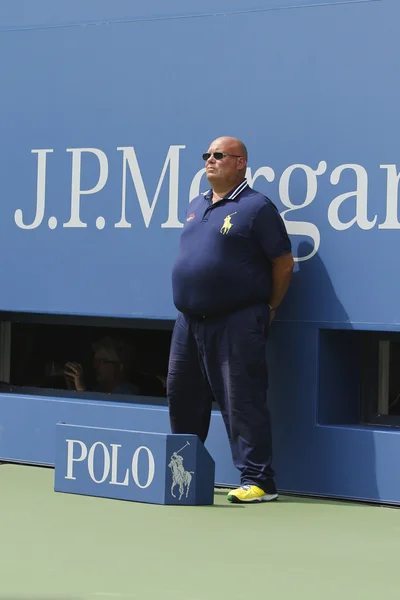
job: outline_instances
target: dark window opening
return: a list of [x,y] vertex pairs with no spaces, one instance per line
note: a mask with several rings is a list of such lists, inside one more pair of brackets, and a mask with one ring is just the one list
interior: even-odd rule
[[3,357],[7,349],[4,344],[6,337],[8,344],[8,362],[3,359],[1,367],[1,391],[49,395],[83,397],[126,402],[141,402],[140,398],[159,399],[160,403],[165,403],[167,371],[171,336],[173,323],[165,323],[158,329],[151,322],[131,320],[121,324],[117,320],[81,319],[77,322],[72,318],[54,318],[46,322],[46,316],[30,320],[28,315],[21,320],[2,323]]
[[364,402],[364,417],[367,422],[384,425],[400,426],[400,333],[388,332],[370,332],[364,336],[364,370],[363,374]]
[[375,425],[394,427],[400,426],[400,333],[352,330],[321,330],[319,338],[318,401],[317,422],[322,425],[362,425],[366,426]]

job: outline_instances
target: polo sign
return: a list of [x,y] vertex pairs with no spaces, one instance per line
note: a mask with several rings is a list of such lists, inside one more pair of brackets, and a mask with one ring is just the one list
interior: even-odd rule
[[215,463],[197,436],[153,433],[125,430],[101,428],[57,423],[55,477],[55,491],[141,502],[160,504],[213,505],[214,493]]

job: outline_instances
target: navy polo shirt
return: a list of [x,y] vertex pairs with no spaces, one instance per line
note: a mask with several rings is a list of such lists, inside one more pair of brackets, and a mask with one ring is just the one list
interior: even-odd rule
[[266,197],[252,189],[245,180],[222,200],[212,203],[212,190],[198,196],[189,203],[177,257],[172,272],[173,302],[179,311],[190,316],[215,316],[262,302],[268,303],[271,291],[271,259],[291,252],[291,244],[284,224],[275,205]]

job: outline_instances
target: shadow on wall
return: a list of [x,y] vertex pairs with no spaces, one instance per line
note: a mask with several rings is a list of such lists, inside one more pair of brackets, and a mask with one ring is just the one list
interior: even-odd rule
[[[284,320],[291,320],[348,323],[349,317],[344,307],[336,294],[335,289],[324,264],[318,253],[308,260],[297,262],[289,291],[283,303],[280,317]],[[301,242],[297,249],[293,249],[294,255],[300,258],[311,254],[313,247],[309,242]],[[344,270],[347,265],[343,265]]]
[[[373,432],[367,429],[357,434],[350,429],[360,423],[361,342],[359,332],[353,331],[345,308],[339,300],[328,272],[320,257],[317,253],[310,260],[297,263],[289,291],[271,329],[268,351],[270,382],[269,392],[278,486],[289,491],[353,497],[358,493],[378,499],[375,467],[376,456]],[[295,256],[305,256],[313,250],[310,243],[302,242],[295,251]],[[360,475],[363,471],[368,472],[368,481]]]

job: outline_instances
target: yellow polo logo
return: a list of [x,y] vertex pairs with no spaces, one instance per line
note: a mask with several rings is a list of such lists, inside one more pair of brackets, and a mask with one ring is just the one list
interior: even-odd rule
[[231,216],[232,216],[237,213],[235,212],[225,217],[223,224],[220,230],[221,233],[225,235],[225,234],[229,234],[228,233],[231,228],[233,224],[231,222]]

